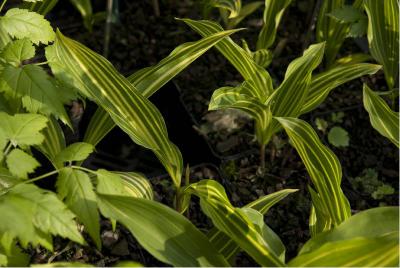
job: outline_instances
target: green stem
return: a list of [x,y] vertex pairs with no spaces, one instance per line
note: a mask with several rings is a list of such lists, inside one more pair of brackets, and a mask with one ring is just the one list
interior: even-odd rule
[[91,170],[80,166],[70,166],[71,168],[84,171],[89,173],[96,174],[97,174],[96,171]]
[[7,146],[4,152],[4,156],[7,156],[12,147],[12,143],[10,142]]
[[58,173],[60,171],[57,169],[39,176],[22,182],[23,183],[30,183],[46,178],[50,176]]
[[44,61],[46,62],[34,63],[34,65],[38,66],[47,64],[50,62],[48,61]]
[[0,12],[1,12],[3,8],[7,1],[8,0],[3,0],[3,1],[0,7]]

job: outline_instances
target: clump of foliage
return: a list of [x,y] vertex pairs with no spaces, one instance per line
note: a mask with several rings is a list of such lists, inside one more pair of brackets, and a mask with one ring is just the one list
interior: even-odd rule
[[[262,266],[398,266],[398,207],[383,207],[371,209],[352,215],[350,205],[341,187],[342,173],[340,162],[334,153],[320,141],[319,137],[309,124],[298,117],[318,106],[335,87],[360,76],[377,72],[381,66],[364,63],[348,63],[330,68],[316,75],[312,74],[322,60],[327,43],[312,44],[301,56],[289,64],[283,83],[274,86],[266,69],[256,62],[252,56],[229,38],[236,30],[224,30],[215,22],[184,19],[187,24],[204,37],[200,40],[180,45],[156,65],[138,71],[128,77],[123,77],[108,60],[76,41],[65,36],[58,30],[54,32],[49,22],[41,14],[22,8],[11,8],[0,19],[0,182],[0,266],[24,266],[29,264],[29,257],[22,249],[40,246],[53,251],[53,236],[60,236],[83,245],[89,244],[101,249],[100,228],[99,220],[101,215],[110,220],[115,229],[116,222],[125,226],[145,249],[160,261],[175,266],[230,266],[232,260],[240,251],[244,251]],[[210,103],[210,109],[235,108],[249,113],[256,121],[255,135],[260,143],[262,166],[265,147],[277,131],[285,130],[305,166],[310,178],[308,187],[312,202],[309,224],[311,236],[294,259],[285,259],[285,246],[275,232],[264,221],[264,216],[271,207],[298,190],[286,189],[264,196],[242,207],[232,206],[222,185],[211,179],[190,183],[188,174],[183,174],[184,161],[178,147],[170,141],[163,117],[157,108],[148,98],[200,56],[212,47],[216,47],[241,73],[245,81],[237,87],[222,87],[215,92]],[[174,185],[175,202],[174,209],[153,200],[153,191],[147,178],[139,173],[89,169],[84,167],[84,162],[104,136],[115,126],[120,127],[136,143],[151,150],[163,165]],[[92,119],[82,141],[67,145],[60,124],[73,128],[65,106],[77,98],[93,100],[99,107]],[[388,109],[385,101],[365,87],[365,103],[374,127],[398,146],[398,136],[394,135],[397,123],[392,120],[396,115]],[[211,220],[214,227],[205,233],[193,225],[183,214],[188,208],[193,196],[199,197],[202,210]],[[371,19],[383,20],[382,13],[367,0],[365,4],[372,33],[377,30]],[[46,173],[36,172],[41,163],[37,160],[36,153],[42,153],[55,168]],[[40,188],[34,182],[50,177],[54,179],[56,189],[52,191]],[[38,63],[34,54],[44,48],[46,61]],[[390,88],[392,74],[384,58],[384,71],[389,70],[388,83]],[[371,39],[371,47],[378,50],[375,39]],[[51,75],[47,73],[44,65],[51,69]],[[182,186],[182,176],[187,183]],[[391,12],[385,4],[385,12]],[[84,239],[83,232],[90,238]]]

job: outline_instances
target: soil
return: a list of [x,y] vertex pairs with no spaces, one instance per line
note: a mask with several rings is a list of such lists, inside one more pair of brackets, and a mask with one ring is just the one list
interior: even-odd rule
[[[310,198],[306,188],[310,181],[303,164],[284,133],[279,133],[267,148],[267,168],[261,173],[259,166],[258,146],[254,138],[252,120],[240,113],[208,113],[207,106],[213,91],[222,86],[239,84],[243,80],[237,72],[216,49],[212,49],[185,70],[171,83],[151,97],[165,118],[171,140],[181,149],[186,163],[191,165],[191,182],[212,178],[218,181],[224,186],[231,201],[236,206],[242,206],[264,195],[286,188],[300,189],[272,208],[265,218],[266,223],[280,236],[287,249],[286,253],[287,259],[294,257],[304,242],[309,239],[308,220],[310,209]],[[357,80],[335,89],[318,109],[302,117],[316,128],[315,119],[322,118],[329,122],[328,128],[339,125],[350,134],[350,146],[337,148],[329,145],[326,133],[318,131],[320,137],[339,157],[343,171],[343,189],[350,202],[354,212],[381,205],[398,205],[398,175],[399,158],[397,149],[370,126],[368,115],[362,105],[362,82]],[[120,22],[113,27],[108,58],[122,74],[128,75],[140,69],[154,64],[169,54],[172,49],[182,43],[199,39],[199,36],[182,23],[172,18],[179,17],[201,18],[193,1],[171,1],[160,1],[161,17],[156,17],[150,1],[120,1]],[[45,263],[51,258],[55,261],[80,261],[102,266],[110,266],[121,260],[135,260],[147,266],[166,266],[144,250],[124,227],[118,225],[116,232],[112,232],[109,222],[104,218],[101,222],[104,247],[100,252],[92,246],[82,247],[59,238],[55,239],[55,253],[50,253],[40,248],[28,251],[32,254],[32,263]],[[132,143],[128,136],[116,128],[98,145],[97,152],[84,164],[91,169],[106,168],[112,170],[125,170],[142,172],[148,177],[153,185],[157,200],[171,207],[173,198],[171,182],[162,167],[152,153]],[[277,85],[281,82],[289,62],[301,55],[304,48],[313,41],[313,37],[307,34],[311,23],[314,1],[304,0],[293,3],[283,17],[278,32],[275,51],[277,55],[268,69]],[[84,30],[79,14],[67,3],[59,4],[49,17],[55,27],[59,27],[64,34],[81,42],[99,53],[103,52],[104,24],[95,25],[92,34]],[[351,185],[351,179],[361,175],[366,168],[373,168],[379,175],[379,180],[395,188],[395,193],[378,200]],[[262,11],[259,10],[245,20],[241,26],[249,29],[233,36],[235,41],[245,38],[253,49],[261,25]],[[201,211],[197,199],[191,203],[189,219],[200,229],[206,231],[212,227],[212,223]],[[89,102],[78,128],[78,136],[82,137],[90,116],[96,108],[94,104]],[[369,78],[362,78],[376,90],[382,90],[385,84],[382,74]],[[235,266],[258,266],[246,253],[240,253],[235,260]],[[342,49],[344,55],[361,50],[349,39]],[[332,113],[344,112],[343,122],[331,122]],[[96,10],[103,10],[103,6],[97,6]]]

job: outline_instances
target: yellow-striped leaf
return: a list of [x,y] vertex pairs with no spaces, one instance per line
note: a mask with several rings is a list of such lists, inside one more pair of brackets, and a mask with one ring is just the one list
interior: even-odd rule
[[231,205],[222,186],[215,181],[211,180],[204,180],[190,185],[182,189],[183,191],[181,192],[184,196],[187,203],[191,195],[199,196],[202,209],[206,215],[212,219],[214,226],[224,233],[234,241],[256,261],[262,266],[284,266],[284,264],[264,239],[261,232],[252,221],[240,208],[236,208]]
[[[302,120],[294,118],[284,118],[276,118],[283,127],[290,138],[293,145],[297,151],[306,167],[314,186],[319,199],[320,204],[313,204],[317,209],[317,205],[325,217],[332,220],[333,225],[336,226],[345,220],[350,217],[350,205],[341,188],[342,172],[340,162],[334,153],[327,147],[322,144],[316,133],[309,124]],[[317,202],[314,198],[313,202]]]
[[58,0],[44,0],[39,2],[27,3],[28,2],[23,3],[22,8],[27,9],[31,11],[35,12],[44,16],[51,11],[58,2]]
[[399,73],[399,4],[398,0],[365,0],[364,4],[368,17],[368,38],[371,54],[383,67],[387,83],[390,89],[393,89],[397,77]]
[[[240,247],[228,236],[223,232],[214,227],[207,235],[210,241],[215,247],[226,259],[230,259],[236,255],[240,251]],[[288,195],[297,191],[297,189],[285,189],[262,197],[244,206],[244,208],[250,208],[255,210],[259,212],[264,215],[268,212],[271,207],[280,201]]]
[[241,4],[242,6],[241,0],[210,0],[208,4],[209,5],[213,7],[215,7],[228,10],[230,13],[229,18],[233,18],[237,17],[240,13],[241,9]]
[[186,267],[211,266],[220,267],[229,266],[228,262],[218,252],[203,233],[196,228],[190,221],[180,214],[168,207],[157,202],[140,198],[121,196],[104,195],[98,194],[98,200],[102,214],[107,217],[115,219],[129,229],[133,235],[144,248],[156,258],[161,261],[175,266]]
[[326,98],[330,92],[330,91],[343,84],[359,77],[366,75],[370,75],[374,74],[381,69],[380,65],[371,64],[367,63],[358,63],[352,64],[348,63],[343,65],[339,65],[319,74],[313,76],[311,82],[307,95],[305,102],[301,110],[302,114],[309,112],[318,107]]
[[399,148],[399,113],[391,110],[387,104],[378,94],[374,92],[364,83],[363,96],[364,108],[368,111],[370,119],[371,125],[382,135],[386,137]]
[[247,4],[243,5],[240,11],[239,15],[234,18],[232,18],[228,19],[227,23],[227,27],[228,29],[232,29],[236,27],[241,21],[254,12],[261,6],[264,4],[262,1],[255,1]]
[[[235,43],[232,39],[228,37],[221,41],[215,46],[225,58],[229,60],[231,63],[246,80],[252,80],[255,85],[253,96],[256,97],[262,101],[266,100],[273,90],[271,77],[267,71],[256,63],[250,55],[245,50]],[[204,37],[223,31],[223,28],[217,23],[204,20],[198,21],[187,19],[183,19],[183,21],[198,33]]]
[[113,173],[118,175],[122,180],[122,183],[124,190],[129,196],[148,199],[153,201],[154,197],[153,190],[151,185],[149,181],[146,177],[139,173],[133,172],[120,172],[114,171]]
[[263,26],[258,37],[257,44],[257,50],[262,49],[267,49],[271,47],[275,41],[276,33],[278,27],[283,14],[285,10],[291,2],[293,0],[265,0],[265,6],[263,18]]
[[[144,97],[148,98],[169,81],[177,75],[195,60],[228,35],[233,34],[236,30],[220,32],[204,38],[198,41],[183,44],[174,49],[172,53],[154,66],[142,69],[129,76],[128,79]],[[85,134],[84,141],[95,145],[116,125],[105,110],[100,107],[95,113],[90,122]]]
[[87,97],[97,102],[97,104],[109,113],[116,124],[124,130],[136,143],[152,150],[164,166],[171,177],[176,187],[179,187],[181,178],[182,168],[182,159],[180,151],[173,143],[169,141],[166,128],[165,123],[160,113],[154,105],[140,94],[140,93],[131,83],[115,70],[115,68],[104,58],[79,43],[64,36],[58,31],[54,47],[58,63],[75,81],[79,86],[80,92]]

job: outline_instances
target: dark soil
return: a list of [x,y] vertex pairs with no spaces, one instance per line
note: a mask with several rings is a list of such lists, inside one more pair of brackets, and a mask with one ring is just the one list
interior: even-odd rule
[[[151,98],[165,117],[171,140],[182,150],[185,162],[193,166],[191,181],[213,178],[223,184],[234,206],[242,206],[264,195],[286,188],[300,189],[270,210],[265,219],[267,223],[281,238],[287,248],[287,259],[294,257],[304,242],[309,239],[308,220],[310,209],[310,199],[306,188],[310,181],[307,173],[295,150],[290,146],[284,133],[280,133],[267,148],[267,166],[264,172],[259,171],[258,147],[253,134],[253,122],[244,116],[227,112],[220,114],[208,113],[207,106],[213,91],[221,86],[236,85],[242,82],[242,78],[217,50],[213,49],[200,58],[174,80],[178,86],[178,90],[170,83]],[[350,137],[350,146],[343,148],[330,147],[339,158],[343,169],[343,189],[350,202],[354,212],[384,204],[398,206],[398,172],[399,158],[397,149],[370,126],[368,115],[362,105],[362,84],[359,80],[347,84],[335,90],[319,108],[301,118],[315,125],[315,118],[327,119],[330,128],[337,125],[347,130]],[[161,1],[161,16],[156,18],[150,1],[120,1],[120,23],[113,26],[110,47],[109,59],[122,74],[128,75],[139,69],[155,64],[180,44],[201,38],[181,22],[174,20],[174,17],[200,18],[193,1]],[[173,192],[170,180],[157,160],[151,152],[136,145],[120,129],[114,129],[98,146],[96,154],[84,164],[91,168],[106,168],[112,170],[126,170],[143,172],[151,179],[157,200],[172,207]],[[56,261],[80,261],[108,267],[120,260],[135,260],[147,266],[165,266],[146,252],[122,226],[118,226],[116,233],[112,232],[109,222],[105,219],[101,222],[104,247],[99,253],[93,246],[82,247],[57,238],[55,242],[55,253],[64,250],[58,257],[40,249],[32,250],[33,263],[47,262],[51,256]],[[295,1],[285,14],[278,32],[275,51],[277,55],[268,69],[278,86],[290,61],[302,54],[303,49],[313,42],[313,37],[307,34],[310,26],[314,1]],[[79,14],[66,3],[61,3],[49,17],[64,34],[77,40],[99,53],[103,52],[104,28],[102,24],[95,26],[92,34],[84,30]],[[395,193],[375,201],[369,194],[351,185],[351,179],[361,175],[366,168],[373,168],[379,175],[379,180],[395,188]],[[241,26],[249,29],[233,36],[236,41],[245,38],[253,49],[261,23],[262,11],[260,10],[244,21]],[[198,200],[194,198],[189,211],[189,218],[197,227],[206,232],[213,225],[201,211]],[[95,108],[94,104],[89,103],[77,133],[82,137],[88,121]],[[236,258],[236,266],[258,266],[244,252]],[[385,86],[382,74],[372,79],[363,79],[376,90],[380,90]],[[360,50],[351,40],[345,42],[343,55]],[[343,122],[330,122],[331,113],[344,112]],[[214,128],[217,121],[227,113],[228,117],[221,121],[223,126],[227,121],[232,128]],[[324,144],[329,145],[325,132],[317,131]],[[211,164],[195,166],[206,162]],[[105,9],[99,5],[98,10]]]

